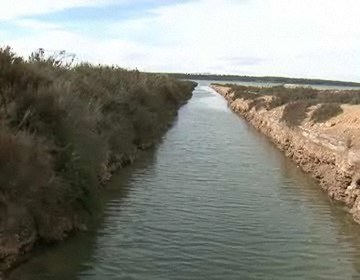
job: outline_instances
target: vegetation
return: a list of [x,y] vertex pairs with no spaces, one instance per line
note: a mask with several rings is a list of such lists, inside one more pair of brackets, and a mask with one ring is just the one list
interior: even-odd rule
[[315,122],[324,122],[342,113],[343,111],[339,103],[322,103],[324,104],[320,104],[314,111],[311,117],[311,120]]
[[[82,225],[85,219],[93,214],[96,204],[96,194],[99,190],[99,186],[110,177],[111,173],[132,161],[136,150],[146,148],[153,145],[176,115],[178,107],[190,97],[196,84],[192,82],[179,81],[166,75],[147,74],[136,71],[130,71],[114,66],[97,66],[86,63],[72,66],[64,51],[55,56],[47,57],[42,49],[25,59],[19,57],[8,47],[0,50],[0,207],[2,211],[0,244],[2,244],[6,238],[14,238],[14,234],[22,235],[21,228],[26,228],[28,232],[35,231],[40,239],[49,241],[62,238],[65,232],[73,230]],[[7,257],[0,252],[0,259]],[[17,209],[13,214],[11,209]]]
[[[231,87],[231,92],[235,98],[242,98],[246,100],[252,100],[249,102],[250,108],[254,107],[257,109],[264,107],[269,110],[280,106],[285,105],[283,111],[282,120],[289,126],[297,126],[307,117],[310,107],[316,106],[309,119],[314,122],[324,122],[341,113],[342,111],[340,104],[360,104],[360,90],[335,91],[327,90],[318,90],[307,87],[289,88],[281,86],[269,87],[251,87],[235,85],[226,85]],[[265,101],[265,96],[270,97]]]
[[302,121],[306,118],[308,109],[310,103],[305,101],[293,101],[285,105],[284,110],[281,119],[283,122],[284,120],[286,124],[291,127],[300,125]]

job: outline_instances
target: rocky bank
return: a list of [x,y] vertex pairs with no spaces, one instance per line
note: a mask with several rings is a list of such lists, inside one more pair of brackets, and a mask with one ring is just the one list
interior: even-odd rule
[[[331,198],[344,204],[353,217],[356,222],[360,223],[360,152],[358,140],[360,111],[359,105],[342,105],[343,113],[322,124],[315,124],[306,119],[299,125],[295,127],[289,127],[281,118],[284,109],[284,105],[271,109],[267,109],[265,105],[260,108],[251,105],[252,100],[247,100],[243,98],[236,98],[230,87],[214,85],[211,87],[226,99],[231,109],[246,120],[257,129],[266,136],[304,171],[309,174],[318,181],[320,185],[328,194]],[[271,102],[271,96],[264,96],[263,100]]]

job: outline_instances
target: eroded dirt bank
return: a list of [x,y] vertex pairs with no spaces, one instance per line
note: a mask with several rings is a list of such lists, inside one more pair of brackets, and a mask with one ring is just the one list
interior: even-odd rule
[[355,221],[360,222],[360,153],[359,131],[360,127],[360,105],[341,105],[342,113],[329,119],[325,122],[317,123],[310,121],[311,116],[314,112],[316,106],[310,107],[306,112],[307,116],[297,125],[293,127],[287,125],[282,117],[286,105],[272,107],[268,106],[273,100],[273,96],[261,96],[262,106],[254,106],[254,99],[238,98],[230,87],[212,85],[214,90],[225,97],[232,110],[244,118],[257,129],[271,139],[286,155],[297,163],[300,168],[317,180],[322,188],[327,191],[331,198],[345,204]]

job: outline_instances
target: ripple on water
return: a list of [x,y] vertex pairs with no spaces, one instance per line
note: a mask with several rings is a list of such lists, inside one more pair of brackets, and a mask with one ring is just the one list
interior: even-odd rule
[[[345,214],[329,202],[322,192],[264,138],[250,128],[229,110],[224,100],[205,85],[201,85],[196,91],[192,100],[180,110],[178,121],[167,134],[158,148],[155,157],[144,166],[134,167],[131,176],[119,177],[114,183],[127,191],[108,199],[104,220],[88,243],[74,242],[67,248],[52,251],[56,257],[39,258],[43,266],[43,274],[24,268],[27,279],[65,279],[84,279],[88,280],[113,279],[311,279],[359,279],[359,228],[347,219]],[[47,264],[63,256],[64,267],[54,277]],[[74,256],[74,250],[88,252],[81,258]]]

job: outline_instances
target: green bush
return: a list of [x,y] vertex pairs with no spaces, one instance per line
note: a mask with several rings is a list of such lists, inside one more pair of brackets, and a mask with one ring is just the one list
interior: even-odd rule
[[61,228],[64,218],[73,221],[92,215],[96,207],[96,197],[100,184],[109,177],[110,173],[129,162],[135,151],[153,145],[175,115],[177,108],[190,97],[196,83],[176,80],[165,75],[148,74],[137,71],[130,71],[114,66],[96,66],[86,63],[72,66],[65,52],[61,52],[56,56],[46,56],[44,50],[33,53],[27,60],[19,57],[9,47],[0,49],[0,197],[0,207],[6,208],[8,204],[19,204],[32,214],[40,236],[47,240],[61,238],[61,231],[71,230],[72,225]]
[[286,124],[290,127],[292,127],[300,125],[305,118],[306,118],[308,110],[308,107],[311,106],[311,103],[307,101],[302,100],[300,101],[293,101],[285,105],[284,109],[282,114],[281,121],[285,121]]
[[314,110],[313,114],[312,112],[311,120],[315,122],[325,122],[330,119],[342,113],[343,111],[339,103],[324,103],[324,104],[320,104],[320,106]]

